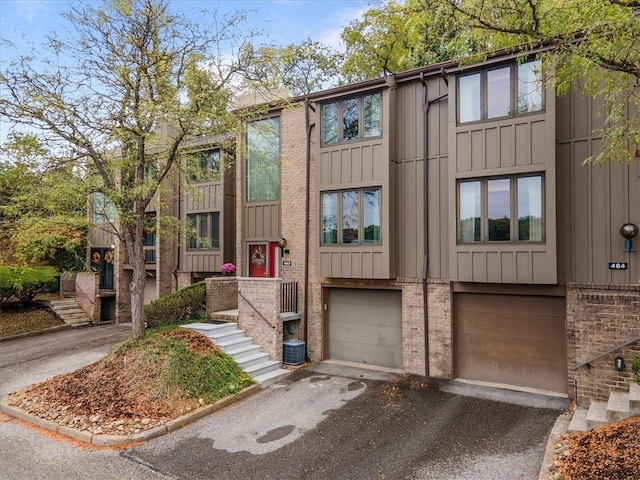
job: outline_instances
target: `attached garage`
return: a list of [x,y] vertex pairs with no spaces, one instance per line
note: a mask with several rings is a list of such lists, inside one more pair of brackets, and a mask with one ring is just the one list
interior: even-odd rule
[[325,288],[328,347],[326,356],[330,359],[399,369],[403,368],[402,345],[402,295],[400,290],[381,290],[338,288]]
[[566,331],[565,322],[565,298],[560,296],[509,295],[476,293],[456,293],[454,297],[454,353],[457,378],[536,389],[567,394]]

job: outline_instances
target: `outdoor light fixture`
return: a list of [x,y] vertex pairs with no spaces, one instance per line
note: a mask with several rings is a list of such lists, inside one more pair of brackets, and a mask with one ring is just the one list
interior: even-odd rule
[[620,228],[620,232],[621,236],[625,238],[625,252],[628,253],[632,251],[632,239],[638,235],[639,231],[638,226],[632,223],[627,223]]
[[281,257],[284,257],[285,249],[287,247],[288,243],[286,239],[282,237],[281,237],[277,239],[277,244],[281,251]]
[[623,357],[619,356],[614,359],[614,366],[617,371],[623,371],[625,367],[625,363]]

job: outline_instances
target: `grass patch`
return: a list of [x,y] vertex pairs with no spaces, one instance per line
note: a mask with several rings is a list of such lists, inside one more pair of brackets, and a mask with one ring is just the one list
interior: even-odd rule
[[21,334],[28,333],[52,327],[64,325],[64,323],[60,320],[47,308],[34,304],[9,304],[4,306],[0,315],[0,338]]

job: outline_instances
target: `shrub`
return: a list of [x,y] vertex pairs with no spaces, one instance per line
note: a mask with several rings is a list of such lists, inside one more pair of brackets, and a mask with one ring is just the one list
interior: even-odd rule
[[39,293],[55,288],[57,284],[57,278],[58,274],[55,268],[50,266],[30,267],[20,267],[0,266],[0,307],[14,298],[21,302],[30,302]]
[[202,316],[206,308],[206,289],[205,282],[203,281],[184,288],[178,291],[155,300],[146,305],[144,311],[147,327],[152,327],[176,324],[197,316]]
[[635,378],[635,381],[640,384],[640,356],[638,356],[633,360],[631,368]]

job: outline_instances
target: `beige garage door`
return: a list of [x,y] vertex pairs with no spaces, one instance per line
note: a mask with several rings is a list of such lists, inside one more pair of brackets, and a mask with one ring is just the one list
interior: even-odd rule
[[459,378],[540,389],[560,393],[567,393],[566,355],[565,302],[563,297],[553,297],[459,293],[455,295],[454,346],[457,374]]
[[328,357],[333,360],[338,360],[400,369],[403,365],[402,361],[401,292],[388,290],[342,289],[328,289]]

